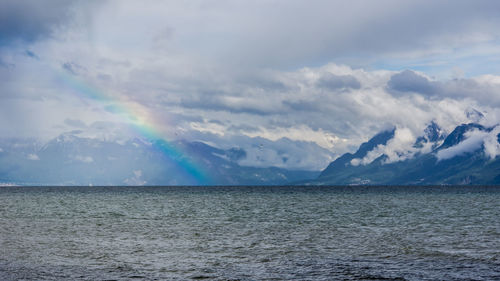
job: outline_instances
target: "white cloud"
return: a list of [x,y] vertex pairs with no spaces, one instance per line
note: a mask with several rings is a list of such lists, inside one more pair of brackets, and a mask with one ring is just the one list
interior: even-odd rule
[[448,159],[468,153],[473,152],[481,148],[483,148],[484,155],[491,159],[495,159],[500,153],[500,146],[499,139],[498,135],[500,134],[500,126],[496,125],[491,131],[472,130],[466,133],[465,132],[466,139],[458,144],[438,152],[437,155],[438,160],[444,160]]
[[407,128],[397,128],[394,133],[394,137],[388,141],[386,145],[379,145],[372,150],[368,152],[364,158],[360,159],[356,158],[356,159],[351,160],[351,165],[355,166],[360,165],[366,165],[371,163],[382,155],[386,156],[382,164],[394,163],[393,162],[403,161],[413,157],[413,155],[420,150],[412,146],[414,145],[416,139],[412,132]]
[[499,154],[500,156],[500,148],[499,137],[498,137],[500,133],[500,126],[497,126],[485,137],[484,142],[484,149],[485,155],[489,157],[491,159],[495,159]]
[[[465,113],[471,107],[485,113],[486,117],[482,122],[495,123],[500,114],[498,109],[478,102],[473,96],[456,98],[435,96],[428,97],[415,93],[407,95],[392,95],[385,86],[395,72],[374,70],[369,71],[331,63],[317,68],[305,68],[290,72],[272,71],[266,82],[254,80],[242,84],[237,81],[226,81],[220,84],[197,78],[193,78],[200,89],[191,90],[186,87],[186,93],[181,94],[165,91],[155,96],[123,93],[126,103],[117,98],[115,104],[131,112],[134,116],[142,118],[169,139],[187,137],[195,132],[219,135],[215,143],[230,140],[235,136],[261,137],[273,141],[285,138],[295,141],[313,142],[337,155],[356,149],[359,144],[388,126],[397,125],[399,135],[406,131],[414,137],[420,136],[428,123],[433,119],[446,131],[450,132],[457,124],[470,122]],[[73,89],[63,88],[61,92],[66,92],[65,98],[40,101],[21,100],[17,103],[12,103],[2,112],[6,114],[13,110],[29,111],[44,118],[27,120],[15,126],[5,124],[10,118],[0,119],[2,131],[7,135],[17,132],[41,132],[45,134],[52,132],[54,136],[76,125],[83,130],[81,136],[121,140],[136,136],[137,132],[129,125],[135,121],[123,118],[122,114],[104,110],[108,103],[75,93]],[[414,154],[409,142],[395,142],[370,153],[361,163],[366,163],[385,153],[388,157],[387,162],[399,161]],[[316,83],[326,72],[349,82],[359,81],[361,87],[325,87]],[[275,165],[282,165],[280,157],[272,157],[261,157],[261,164],[272,165],[271,159],[275,159]],[[187,81],[169,81],[181,89]],[[96,83],[90,76],[76,79],[89,79],[89,84]],[[206,87],[214,90],[210,92],[197,92]],[[109,92],[116,91],[114,86],[109,86]],[[53,124],[48,129],[45,124]],[[0,105],[5,108],[8,103]],[[23,127],[31,129],[18,130]]]
[[439,151],[436,155],[439,161],[448,159],[468,153],[473,152],[481,148],[486,138],[488,137],[489,133],[484,131],[476,130],[472,130],[465,133],[466,139],[457,144],[453,146]]
[[496,11],[499,5],[488,1],[471,2],[463,1],[454,2],[388,1],[369,3],[362,1],[351,1],[348,5],[342,1],[316,1],[312,2],[294,1],[227,1],[219,2],[193,1],[188,4],[176,1],[155,1],[144,5],[129,1],[108,1],[99,8],[89,13],[90,22],[88,31],[94,40],[94,48],[100,52],[126,52],[133,54],[155,51],[164,55],[190,53],[198,57],[220,60],[225,59],[228,64],[245,67],[252,66],[278,67],[303,66],[308,62],[329,61],[340,59],[356,62],[373,60],[372,56],[418,58],[435,54],[451,54],[479,45],[486,44],[498,38]]

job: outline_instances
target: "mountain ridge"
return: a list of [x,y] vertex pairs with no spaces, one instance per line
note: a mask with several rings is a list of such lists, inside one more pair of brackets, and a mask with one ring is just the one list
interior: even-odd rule
[[[422,136],[405,138],[405,128],[394,127],[380,132],[364,143],[353,153],[346,153],[334,160],[322,171],[295,170],[275,167],[261,167],[245,166],[238,164],[247,157],[247,150],[237,147],[223,149],[198,141],[181,140],[168,143],[163,140],[150,140],[135,138],[119,142],[80,137],[70,132],[61,135],[44,144],[30,139],[0,140],[0,185],[14,184],[25,185],[284,185],[288,184],[319,185],[425,185],[458,184],[500,184],[500,131],[500,126],[485,126],[478,123],[465,123],[457,126],[447,135],[436,122],[432,121],[423,131]],[[198,163],[210,177],[210,182],[198,182],[189,176],[189,171],[180,167],[179,163]],[[172,145],[184,153],[168,152]],[[401,140],[406,141],[407,148],[401,149]]]
[[[426,153],[418,152],[411,158],[389,163],[381,161],[386,155],[381,156],[366,165],[353,165],[345,160],[352,160],[354,154],[365,154],[363,147],[370,143],[375,144],[380,137],[381,132],[367,142],[362,144],[356,153],[352,154],[346,153],[335,160],[324,170],[316,180],[302,183],[309,185],[403,185],[466,184],[500,184],[500,160],[496,156],[492,158],[485,153],[486,139],[474,142],[474,136],[481,133],[481,137],[487,137],[498,126],[488,127],[475,123],[467,123],[458,126],[444,138],[433,133],[433,137],[427,139],[434,144],[431,151]],[[431,132],[441,131],[433,121],[427,128],[431,128]],[[500,133],[494,136],[496,143],[496,147],[499,147],[500,139]],[[443,157],[443,152],[456,153],[451,157]],[[422,142],[422,138],[417,138],[415,146]],[[386,144],[392,139],[384,139]],[[426,133],[430,132],[426,128]]]

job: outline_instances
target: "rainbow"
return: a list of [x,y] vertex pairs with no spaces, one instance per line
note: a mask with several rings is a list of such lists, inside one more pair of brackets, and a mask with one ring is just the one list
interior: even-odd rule
[[[163,154],[170,160],[187,176],[190,181],[197,185],[208,185],[212,182],[207,172],[204,168],[193,160],[179,147],[168,141],[161,132],[161,128],[151,115],[150,112],[138,104],[127,100],[117,100],[106,94],[95,87],[78,79],[74,75],[70,75],[62,71],[58,71],[58,75],[63,81],[67,85],[80,95],[80,99],[86,98],[106,105],[107,111],[123,116],[134,132],[148,140],[153,141],[153,146],[158,152]],[[158,140],[162,140],[160,144],[154,142]]]

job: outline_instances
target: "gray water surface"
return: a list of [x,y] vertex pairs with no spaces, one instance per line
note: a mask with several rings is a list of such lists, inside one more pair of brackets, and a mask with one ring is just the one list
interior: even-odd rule
[[204,279],[229,280],[500,280],[500,187],[447,187],[142,187],[0,187],[0,280],[167,280]]

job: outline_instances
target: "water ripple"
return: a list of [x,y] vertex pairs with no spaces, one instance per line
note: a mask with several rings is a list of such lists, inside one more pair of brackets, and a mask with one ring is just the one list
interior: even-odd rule
[[500,187],[334,187],[266,187],[229,187],[127,188],[121,187],[93,188],[57,187],[23,188],[9,187],[0,190],[0,280],[7,280],[245,280],[500,280],[500,200]]

